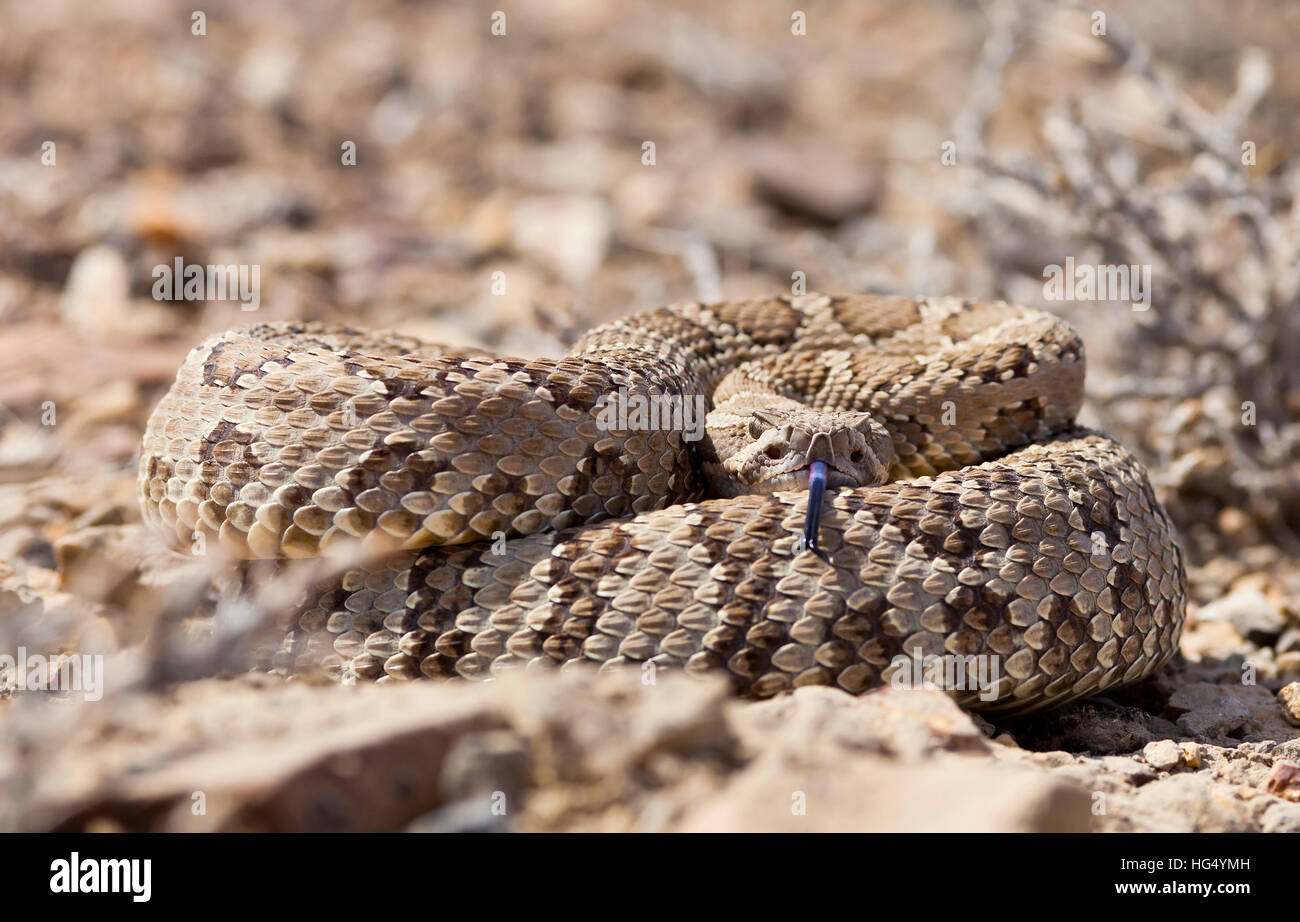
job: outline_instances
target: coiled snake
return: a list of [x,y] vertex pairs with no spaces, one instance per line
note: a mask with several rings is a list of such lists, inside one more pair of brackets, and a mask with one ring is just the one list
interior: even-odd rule
[[[187,548],[197,539],[241,557],[303,557],[358,541],[372,562],[316,593],[290,620],[274,664],[281,671],[389,681],[424,676],[478,678],[521,667],[635,664],[728,674],[741,693],[763,697],[806,684],[835,685],[854,693],[909,675],[953,677],[933,664],[980,667],[983,681],[948,688],[964,706],[1013,712],[1054,705],[1147,676],[1176,651],[1187,595],[1181,551],[1140,463],[1117,442],[1073,425],[1082,397],[1084,354],[1078,334],[1053,315],[1002,303],[808,295],[794,298],[669,306],[597,327],[561,359],[510,359],[318,324],[265,324],[219,334],[193,350],[147,424],[138,480],[144,515]],[[703,432],[691,407],[710,411]]]

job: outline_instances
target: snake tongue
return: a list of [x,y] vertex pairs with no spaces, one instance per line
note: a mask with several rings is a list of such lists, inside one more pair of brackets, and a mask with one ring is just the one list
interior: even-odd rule
[[811,463],[809,469],[809,495],[805,526],[803,534],[805,548],[816,552],[818,549],[817,540],[822,509],[822,505],[827,479],[827,467],[826,462],[818,460]]

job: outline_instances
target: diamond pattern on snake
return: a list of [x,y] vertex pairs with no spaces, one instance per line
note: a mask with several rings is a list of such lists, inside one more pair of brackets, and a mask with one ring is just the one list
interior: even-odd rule
[[[727,675],[740,695],[770,696],[804,685],[832,685],[854,693],[933,671],[963,706],[1012,713],[1048,707],[1141,680],[1176,652],[1188,595],[1182,553],[1140,461],[1113,439],[1076,426],[1085,372],[1083,342],[1061,318],[1028,307],[954,299],[810,295],[708,304],[683,303],[638,313],[593,329],[560,359],[509,358],[317,323],[260,324],[214,335],[192,351],[147,425],[138,486],[145,517],[181,549],[201,541],[239,558],[302,558],[357,544],[367,559],[287,614],[271,663],[278,672],[343,680],[481,679],[519,668],[628,667]],[[952,664],[971,672],[952,684]]]

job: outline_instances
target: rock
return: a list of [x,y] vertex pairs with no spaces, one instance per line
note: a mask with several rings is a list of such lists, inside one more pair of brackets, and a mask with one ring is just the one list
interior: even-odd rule
[[1073,785],[1021,766],[991,764],[962,756],[946,755],[920,763],[907,763],[876,756],[860,756],[845,763],[794,764],[768,755],[750,766],[728,786],[688,812],[678,828],[682,831],[739,832],[749,831],[932,832],[1080,832],[1089,830],[1089,795]]
[[59,305],[60,313],[65,322],[76,328],[93,331],[130,332],[133,326],[133,316],[129,305],[130,269],[118,250],[108,245],[94,245],[81,251],[72,266]]
[[1286,626],[1286,622],[1282,607],[1252,585],[1235,588],[1227,595],[1201,608],[1199,618],[1208,621],[1228,621],[1242,637],[1258,646],[1269,646],[1275,642]]
[[1183,754],[1181,749],[1173,740],[1159,740],[1148,744],[1144,747],[1142,755],[1147,764],[1158,771],[1171,771],[1179,766],[1183,760]]
[[1183,713],[1176,719],[1177,726],[1190,736],[1212,740],[1252,741],[1286,739],[1294,735],[1283,719],[1271,693],[1259,685],[1220,685],[1204,682],[1185,684],[1170,697],[1168,705],[1171,710]]
[[732,702],[724,680],[697,681],[678,676],[660,677],[654,684],[644,685],[628,673],[600,677],[579,674],[562,676],[563,682],[530,682],[523,676],[497,683],[497,691],[517,723],[549,757],[536,771],[569,781],[587,783],[593,778],[619,772],[658,756],[679,757],[693,752],[730,753],[735,747],[735,736],[726,719],[724,707]]
[[1274,764],[1273,768],[1263,786],[1264,791],[1292,802],[1300,802],[1300,763],[1283,760]]
[[1137,759],[1126,756],[1109,755],[1101,757],[1099,761],[1102,769],[1109,775],[1117,777],[1126,782],[1140,785],[1153,780],[1158,776],[1151,771],[1150,767]]
[[1275,651],[1280,655],[1290,653],[1300,653],[1300,627],[1287,627],[1279,637],[1274,646]]
[[508,193],[499,190],[478,203],[459,229],[459,239],[471,254],[482,257],[504,250],[511,239],[514,200]]
[[[757,755],[722,791],[690,809],[677,828],[692,831],[864,831],[1087,830],[1089,813],[1087,794],[1067,782],[1052,779],[1026,765],[991,763],[982,758],[996,750],[1021,754],[1015,747],[993,746],[969,714],[962,711],[950,697],[938,691],[886,688],[855,698],[829,688],[809,687],[769,701],[734,706],[730,716],[743,746]],[[978,799],[963,795],[962,791],[981,790]]]
[[268,108],[279,103],[292,89],[295,72],[299,62],[299,51],[290,43],[276,38],[264,38],[255,43],[245,53],[234,71],[232,83],[243,99],[255,106]]
[[1193,662],[1221,659],[1236,652],[1246,657],[1254,652],[1254,648],[1241,636],[1229,621],[1206,621],[1197,617],[1189,620],[1180,643],[1180,650],[1187,659]]
[[[126,684],[56,727],[40,699],[20,695],[0,710],[0,738],[33,747],[25,758],[44,767],[29,798],[0,806],[0,827],[12,829],[237,830],[584,831],[1130,831],[1300,829],[1300,805],[1290,802],[1296,776],[1283,763],[1300,765],[1300,735],[1291,729],[1269,741],[1215,745],[1152,739],[1138,752],[1092,756],[1026,749],[987,738],[990,729],[938,691],[885,688],[856,698],[831,688],[809,687],[761,703],[734,699],[723,682],[703,682],[668,673],[646,686],[636,674],[519,672],[485,685],[418,683],[325,687],[253,676],[232,680],[200,679],[175,683],[159,694]],[[1174,707],[1208,725],[1243,734],[1263,733],[1258,697],[1276,712],[1277,706],[1264,690],[1192,683],[1174,694]],[[11,783],[16,760],[0,760],[0,785]],[[191,813],[195,791],[203,795],[205,813]],[[1167,784],[1201,769],[1190,783]]]
[[940,752],[988,754],[991,745],[970,714],[962,710],[948,695],[934,690],[885,687],[856,698],[830,688],[814,686],[735,710],[731,720],[743,742],[764,748],[781,747],[793,754],[813,752],[826,745],[879,753],[912,760]]
[[1300,677],[1300,651],[1294,651],[1280,654],[1276,657],[1275,664],[1277,677],[1284,678]]
[[1285,718],[1290,724],[1300,727],[1300,682],[1291,682],[1278,692],[1277,698]]
[[569,284],[579,284],[588,280],[602,263],[608,249],[613,228],[607,205],[599,197],[582,195],[554,195],[524,198],[516,204],[513,215],[513,245],[522,253],[536,258]]
[[1238,794],[1235,788],[1218,784],[1203,773],[1179,773],[1169,775],[1141,787],[1130,797],[1119,799],[1108,805],[1108,811],[1115,816],[1119,828],[1135,831],[1192,832],[1247,832],[1256,829],[1252,809]]
[[825,145],[774,139],[756,143],[748,150],[748,157],[759,194],[774,206],[832,225],[864,214],[875,206],[882,189],[882,171],[877,165],[860,162],[856,158],[829,150]]
[[1259,831],[1268,834],[1274,833],[1293,834],[1300,833],[1300,804],[1284,801],[1273,800],[1264,811],[1259,823]]
[[[465,697],[422,683],[390,689],[235,681],[206,680],[183,685],[177,694],[164,698],[115,698],[110,717],[101,707],[78,731],[80,752],[97,739],[95,761],[75,767],[69,752],[45,778],[40,807],[31,804],[24,827],[82,830],[105,820],[128,828],[182,831],[306,831],[395,829],[444,804],[439,782],[448,754],[459,740],[502,727],[489,698]],[[202,796],[203,812],[192,811],[196,793]]]

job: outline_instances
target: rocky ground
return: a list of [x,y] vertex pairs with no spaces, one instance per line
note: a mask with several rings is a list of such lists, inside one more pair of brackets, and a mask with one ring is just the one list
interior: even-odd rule
[[[1298,8],[1282,2],[1116,3],[1107,36],[1092,35],[1090,11],[1034,2],[806,4],[806,35],[792,34],[789,10],[733,3],[554,1],[509,12],[505,36],[491,34],[493,4],[210,4],[199,35],[189,10],[167,3],[0,2],[0,559],[0,649],[103,654],[108,685],[99,701],[24,692],[0,669],[0,829],[809,829],[1300,830],[1300,301],[1297,297],[1300,56],[1292,46]],[[263,581],[244,584],[163,551],[138,521],[134,462],[145,419],[188,349],[210,332],[255,320],[324,318],[515,354],[557,355],[581,330],[613,316],[677,299],[773,295],[804,279],[810,289],[1007,297],[1043,305],[1042,268],[1065,258],[1154,265],[1156,297],[1147,313],[1109,302],[1048,303],[1083,331],[1091,359],[1084,422],[1109,430],[1142,454],[1188,550],[1192,598],[1180,659],[1150,683],[1054,713],[994,724],[962,712],[937,692],[890,690],[855,698],[816,688],[768,702],[730,701],[718,687],[668,677],[650,688],[581,676],[520,676],[488,686],[316,687],[243,674],[245,627],[284,603]],[[155,299],[153,270],[176,259],[260,266],[260,304]],[[1254,164],[1239,163],[1240,142],[1253,144]]]
[[6,736],[22,757],[5,767],[7,828],[72,830],[507,831],[1300,831],[1300,731],[1294,718],[1300,684],[1288,685],[1283,707],[1265,687],[1217,683],[1213,670],[1190,666],[1137,697],[1167,697],[1158,714],[1148,699],[1096,700],[1063,713],[997,726],[963,711],[937,690],[885,689],[858,697],[816,686],[763,702],[739,702],[719,684],[670,677],[652,686],[588,674],[516,676],[490,685],[315,687],[254,677],[186,682],[157,693],[124,696],[109,707],[56,705],[6,717]]

